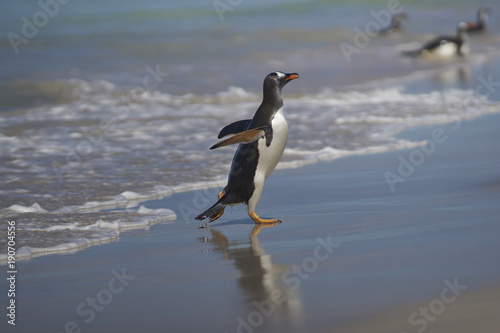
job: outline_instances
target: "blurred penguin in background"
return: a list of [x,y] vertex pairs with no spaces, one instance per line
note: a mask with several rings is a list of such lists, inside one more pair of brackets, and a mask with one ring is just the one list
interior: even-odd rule
[[403,54],[411,56],[415,56],[427,59],[445,59],[461,57],[465,57],[469,54],[468,39],[466,31],[468,23],[460,22],[457,28],[457,34],[454,36],[440,36],[436,37],[424,44],[418,50],[403,51]]
[[466,22],[466,31],[476,33],[485,31],[487,28],[488,15],[491,13],[491,9],[487,7],[481,7],[478,9],[477,16],[477,21],[475,22]]

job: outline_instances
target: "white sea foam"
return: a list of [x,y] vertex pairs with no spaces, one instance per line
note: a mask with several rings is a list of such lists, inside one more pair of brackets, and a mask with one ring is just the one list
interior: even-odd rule
[[47,210],[43,209],[39,204],[35,202],[35,203],[28,207],[17,204],[11,206],[5,209],[13,212],[24,213],[47,213]]
[[165,215],[172,215],[172,210],[164,208],[155,209],[151,209],[146,207],[143,205],[141,205],[138,210],[138,213],[143,214]]
[[[116,220],[114,221],[105,221],[99,218],[94,224],[82,225],[78,222],[72,222],[61,224],[51,225],[47,227],[37,227],[36,223],[27,223],[23,226],[17,225],[17,233],[22,232],[34,235],[38,238],[48,235],[53,239],[59,240],[61,243],[56,245],[40,247],[32,246],[23,246],[16,250],[16,260],[25,260],[44,255],[57,253],[61,254],[68,253],[72,253],[94,245],[109,243],[118,239],[122,231],[126,230],[142,228],[148,228],[152,225],[162,222],[172,221],[176,219],[176,215],[171,209],[151,209],[141,206],[136,212],[145,216],[127,221]],[[6,254],[0,254],[0,264],[6,264],[8,257]]]
[[[16,261],[27,260],[37,257],[50,254],[71,254],[94,245],[105,244],[114,241],[118,239],[118,232],[110,232],[106,235],[101,233],[100,237],[92,238],[80,238],[72,242],[64,243],[53,246],[43,247],[38,247],[24,246],[16,250]],[[4,264],[7,263],[7,257],[3,255],[0,255],[0,264]]]

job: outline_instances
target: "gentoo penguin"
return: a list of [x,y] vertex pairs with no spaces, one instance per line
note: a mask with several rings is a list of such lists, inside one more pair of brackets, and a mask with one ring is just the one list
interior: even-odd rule
[[380,30],[378,34],[385,35],[390,35],[396,33],[401,32],[402,28],[401,25],[402,21],[408,18],[408,15],[405,13],[399,13],[397,14],[392,16],[391,23],[387,27]]
[[485,30],[486,30],[486,25],[488,18],[488,14],[492,13],[491,12],[491,9],[487,7],[479,7],[477,14],[477,21],[475,22],[467,22],[466,31],[469,32],[481,32]]
[[419,49],[411,51],[403,51],[404,54],[408,55],[419,56],[423,58],[438,59],[467,56],[469,50],[467,44],[466,23],[464,22],[460,22],[457,28],[457,36],[438,36],[426,43]]
[[199,221],[209,217],[211,222],[219,218],[224,212],[225,206],[243,203],[247,205],[248,214],[256,224],[281,222],[275,219],[262,219],[256,214],[255,209],[263,191],[265,181],[275,168],[282,156],[288,136],[288,126],[283,113],[283,102],[280,90],[290,81],[300,77],[297,73],[285,73],[277,71],[269,74],[265,77],[263,85],[263,100],[252,119],[238,121],[228,125],[221,130],[218,136],[219,139],[228,135],[234,135],[214,145],[209,149],[240,143],[233,159],[227,185],[219,194],[219,199],[214,205],[195,218]]

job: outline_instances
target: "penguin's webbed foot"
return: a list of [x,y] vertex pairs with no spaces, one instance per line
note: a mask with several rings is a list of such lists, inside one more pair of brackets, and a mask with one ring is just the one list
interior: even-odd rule
[[251,212],[253,213],[249,213],[250,218],[257,224],[272,223],[281,223],[281,221],[276,219],[263,219],[258,216],[255,212]]

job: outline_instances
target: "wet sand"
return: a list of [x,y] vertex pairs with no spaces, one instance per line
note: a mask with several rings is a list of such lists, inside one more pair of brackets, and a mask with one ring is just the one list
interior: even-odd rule
[[[377,333],[398,332],[426,332],[430,333],[447,332],[461,333],[476,332],[496,332],[500,326],[500,287],[493,287],[470,293],[465,292],[448,304],[440,305],[440,296],[428,302],[416,305],[406,306],[386,313],[382,316],[359,323],[336,329],[330,332],[348,333],[367,332]],[[450,292],[450,299],[454,296]]]
[[[148,230],[124,232],[118,242],[92,247],[75,254],[46,256],[18,263],[16,327],[8,325],[5,315],[0,327],[15,332],[130,332],[147,331],[182,332],[375,332],[493,332],[500,327],[499,267],[500,238],[500,115],[492,115],[462,122],[415,128],[400,134],[415,141],[431,138],[435,144],[420,148],[368,155],[351,156],[295,169],[278,170],[269,178],[257,211],[263,217],[279,218],[284,222],[275,226],[255,227],[243,206],[229,207],[223,217],[208,228],[199,228],[193,217],[213,202],[220,188],[181,193],[159,200],[143,203],[149,208],[167,207],[176,210],[177,221],[153,226]],[[0,287],[7,291],[5,278]],[[393,181],[393,192],[386,176]]]

